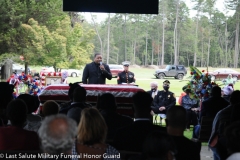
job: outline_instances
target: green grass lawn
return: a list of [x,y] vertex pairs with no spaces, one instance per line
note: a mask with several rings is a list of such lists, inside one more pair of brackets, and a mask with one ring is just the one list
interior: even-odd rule
[[[183,80],[174,79],[173,77],[165,77],[165,79],[158,79],[154,77],[154,75],[155,69],[143,68],[130,68],[130,72],[131,70],[135,75],[136,80],[136,84],[141,88],[145,90],[145,91],[150,90],[150,83],[153,81],[157,81],[159,85],[159,90],[162,90],[162,84],[164,80],[168,79],[170,82],[170,91],[174,92],[176,96],[180,96],[180,95],[182,92],[182,87],[187,84],[188,80],[190,80],[190,75],[188,70],[188,76],[185,76]],[[81,81],[82,77],[78,77],[74,78],[70,77],[68,78],[68,82],[76,82]],[[112,78],[111,80],[107,80],[106,83],[109,84],[117,84],[117,78]],[[240,83],[238,82],[237,82],[234,87],[235,91],[237,89],[240,89]],[[222,84],[222,82],[221,81],[217,81],[218,84]],[[201,71],[203,69],[201,68],[200,68]],[[202,68],[204,69],[206,70],[206,68]],[[214,70],[213,68],[212,70]]]

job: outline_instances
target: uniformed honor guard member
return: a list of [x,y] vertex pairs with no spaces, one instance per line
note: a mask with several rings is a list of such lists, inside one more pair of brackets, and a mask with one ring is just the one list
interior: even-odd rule
[[174,93],[169,91],[170,83],[168,80],[165,80],[163,83],[163,88],[164,90],[159,91],[155,97],[153,102],[155,107],[154,109],[152,108],[155,114],[166,114],[167,110],[171,107],[175,105],[176,105],[176,99]]
[[136,82],[134,75],[134,73],[129,71],[129,68],[130,62],[126,61],[122,63],[124,67],[124,71],[119,73],[118,74],[117,80],[118,84],[135,84],[135,80]]

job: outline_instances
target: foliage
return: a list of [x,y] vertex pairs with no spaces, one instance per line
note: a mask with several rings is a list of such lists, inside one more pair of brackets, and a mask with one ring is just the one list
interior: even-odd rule
[[191,98],[197,99],[200,100],[203,98],[205,99],[205,98],[209,97],[209,96],[211,92],[212,87],[218,85],[214,82],[211,82],[211,77],[208,73],[208,69],[205,73],[205,70],[199,71],[196,67],[190,66],[190,73],[192,78],[191,79],[187,84],[187,89],[191,90],[190,91],[190,94]]

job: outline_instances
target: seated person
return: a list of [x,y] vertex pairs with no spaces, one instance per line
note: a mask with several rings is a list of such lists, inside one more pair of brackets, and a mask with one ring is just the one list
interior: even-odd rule
[[233,91],[234,91],[233,86],[234,85],[230,84],[225,86],[222,88],[222,97],[229,102],[230,98],[231,95]]
[[59,159],[64,159],[61,155],[64,156],[61,154],[66,154],[70,155],[71,154],[72,146],[74,145],[74,141],[77,134],[77,126],[75,121],[71,119],[66,117],[66,115],[60,114],[54,114],[56,115],[47,116],[42,122],[42,124],[38,132],[41,142],[41,147],[44,153],[47,153],[51,155],[60,155]]
[[192,141],[185,137],[184,136],[184,132],[186,125],[186,110],[181,106],[174,106],[170,108],[169,109],[167,113],[166,125],[168,134],[172,137],[174,142],[175,142],[177,150],[177,154],[175,155],[176,159],[177,160],[200,160],[201,143],[195,142]]
[[87,93],[84,87],[79,86],[75,88],[74,89],[72,96],[72,101],[68,107],[61,108],[60,112],[58,113],[67,114],[70,109],[75,107],[78,106],[85,106],[90,107],[92,106],[88,103],[86,103],[86,95]]
[[7,127],[0,127],[0,150],[39,150],[40,148],[39,138],[36,132],[23,129],[23,127],[26,121],[27,117],[27,107],[25,103],[20,99],[17,99],[10,102],[7,107],[7,116],[9,119],[11,123],[11,125]]
[[91,105],[85,102],[86,100],[86,92],[85,88],[78,86],[80,87],[75,88],[74,92],[73,93],[73,101],[69,107],[65,109],[69,110],[67,112],[67,116],[73,119],[77,122],[78,125],[81,117],[81,112],[84,108],[88,108],[92,107]]
[[[81,119],[78,128],[77,134],[77,138],[75,144],[72,149],[72,155],[79,155],[83,153],[94,156],[101,155],[98,157],[92,159],[109,159],[106,157],[110,157],[115,156],[112,159],[120,160],[120,155],[118,151],[116,149],[109,145],[105,143],[105,141],[107,133],[107,127],[105,122],[103,118],[97,109],[93,108],[86,108],[82,110],[81,115]],[[81,160],[84,160],[89,158],[82,157]],[[106,158],[102,156],[105,154]]]
[[61,103],[60,106],[60,113],[62,113],[62,111],[61,110],[65,108],[68,108],[71,104],[73,101],[73,93],[75,89],[75,88],[79,87],[79,83],[81,82],[76,82],[74,83],[69,83],[68,98],[69,96],[70,101],[69,101],[65,103]]
[[7,106],[9,103],[13,98],[14,86],[9,84],[8,82],[0,82],[0,91],[1,89],[0,96],[0,103],[1,101],[0,106],[0,126],[4,126],[7,125],[8,121],[7,117],[6,116],[6,110]]
[[198,101],[197,100],[190,97],[191,91],[190,89],[186,89],[186,91],[185,89],[186,95],[182,97],[182,106],[186,109],[187,117],[187,123],[186,127],[189,132],[190,128],[190,124],[193,124],[194,126],[198,124],[197,115],[199,113],[196,113],[198,105]]
[[227,141],[226,145],[228,152],[229,156],[230,155],[227,159],[228,160],[236,160],[240,159],[240,142],[239,144],[240,140],[240,121],[237,121],[233,123],[228,126],[225,131],[226,143]]
[[187,87],[188,86],[184,86],[182,89],[183,92],[181,94],[178,100],[179,105],[182,105],[182,97],[186,95],[185,89],[186,91]]
[[37,99],[38,97],[28,94],[22,94],[18,96],[17,99],[21,99],[22,100],[26,103],[28,112],[27,113],[27,119],[26,124],[24,128],[24,129],[33,131],[37,132],[37,131],[41,124],[42,118],[40,115],[32,114],[35,110],[36,111],[39,105],[39,100]]
[[149,93],[145,92],[138,92],[133,95],[134,111],[134,113],[135,121],[131,124],[122,128],[117,131],[113,141],[113,146],[120,150],[132,151],[137,152],[141,152],[143,143],[148,134],[153,131],[166,131],[165,127],[162,127],[155,125],[152,124],[152,117],[150,113],[151,111],[152,98]]
[[52,115],[55,115],[59,113],[59,106],[57,102],[52,100],[50,100],[46,101],[43,105],[42,112],[42,116],[45,117]]
[[194,127],[193,134],[193,138],[198,138],[200,129],[200,125],[201,119],[203,116],[211,117],[215,117],[218,112],[229,105],[229,102],[225,100],[225,99],[221,97],[221,88],[218,86],[214,86],[211,91],[210,98],[202,102],[202,107],[200,112],[199,123],[199,124]]
[[153,159],[164,160],[173,160],[175,159],[175,155],[177,152],[177,150],[174,142],[171,136],[164,132],[155,131],[151,133],[150,133],[145,140],[144,144],[143,145],[143,155],[142,159],[150,159],[155,160]]
[[133,123],[133,119],[130,117],[118,114],[117,111],[117,105],[115,99],[115,97],[110,93],[106,93],[102,95],[99,98],[98,108],[106,123],[108,128],[107,137],[108,140],[112,140],[114,137],[117,130],[118,129],[125,126],[129,125]]

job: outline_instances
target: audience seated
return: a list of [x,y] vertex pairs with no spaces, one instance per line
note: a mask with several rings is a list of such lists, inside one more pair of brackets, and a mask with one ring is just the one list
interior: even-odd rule
[[195,99],[190,97],[191,90],[189,89],[185,89],[186,95],[182,97],[182,106],[186,109],[187,117],[187,121],[186,128],[189,132],[190,128],[190,124],[193,124],[191,125],[196,126],[198,123],[197,116],[198,118],[197,114],[199,113],[196,112],[198,108],[198,101]]
[[144,143],[143,144],[143,155],[142,159],[149,160],[173,160],[175,159],[174,156],[177,152],[175,144],[171,136],[169,136],[166,132],[162,132],[156,131],[157,132],[153,132],[148,135]]
[[39,128],[41,124],[42,117],[38,115],[32,114],[35,110],[36,111],[39,105],[39,100],[38,102],[36,98],[34,97],[37,97],[29,94],[22,94],[18,96],[17,99],[21,99],[22,100],[26,103],[28,112],[27,113],[27,117],[26,126],[25,124],[24,129],[34,131],[38,132],[37,131]]
[[184,132],[186,124],[186,110],[181,106],[174,106],[170,108],[167,113],[167,117],[166,121],[167,129],[168,134],[171,135],[176,145],[177,150],[177,154],[175,155],[176,159],[177,160],[200,160],[201,143],[195,142],[192,141],[185,137],[184,136]]
[[0,103],[1,101],[0,106],[0,127],[6,125],[8,121],[6,115],[6,109],[8,104],[13,98],[14,86],[9,84],[8,82],[0,82],[0,91],[1,89],[0,96]]
[[[107,127],[105,122],[103,118],[97,109],[93,108],[86,108],[82,110],[81,114],[81,118],[80,122],[78,126],[78,130],[77,137],[75,145],[72,150],[72,155],[79,155],[83,152],[81,159],[81,160],[90,159],[111,159],[120,160],[120,155],[119,153],[116,149],[109,145],[105,143],[105,141],[107,133]],[[91,156],[92,158],[88,157]],[[88,155],[90,156],[85,156]]]
[[98,105],[99,105],[98,108],[104,119],[107,125],[108,129],[107,136],[107,140],[113,140],[114,137],[117,130],[118,129],[122,127],[126,126],[133,123],[133,119],[130,117],[118,114],[116,111],[117,111],[117,105],[115,99],[115,97],[110,93],[106,93],[102,95],[98,98],[100,99]]
[[115,147],[119,150],[133,151],[137,152],[141,152],[142,150],[142,145],[145,139],[150,132],[155,131],[165,131],[166,133],[166,129],[162,127],[155,125],[152,124],[151,119],[151,113],[150,115],[152,100],[153,100],[151,96],[146,92],[137,92],[137,93],[133,95],[134,110],[134,114],[135,120],[132,124],[122,128],[118,130],[115,136],[113,141],[114,147]]
[[73,93],[73,101],[69,107],[64,110],[62,110],[62,113],[67,113],[67,116],[73,119],[78,123],[76,124],[79,124],[81,113],[81,112],[84,108],[88,108],[92,106],[84,101],[86,101],[86,92],[85,88],[78,86],[80,87],[75,88],[74,92]]
[[81,82],[77,82],[73,83],[69,83],[68,98],[69,96],[70,101],[69,101],[65,103],[61,103],[60,106],[60,112],[61,114],[61,110],[65,108],[68,108],[71,104],[73,101],[73,93],[75,89],[75,88],[79,87],[79,83]]
[[76,138],[77,132],[77,126],[75,121],[69,118],[62,114],[59,114],[55,115],[47,116],[42,122],[42,124],[38,132],[41,142],[41,147],[44,153],[47,153],[51,155],[61,155],[61,153],[67,155],[67,154],[71,155],[72,145],[73,147],[75,136]]
[[0,150],[39,150],[39,145],[40,145],[38,136],[36,132],[25,130],[23,129],[25,122],[27,118],[27,107],[25,103],[20,99],[17,99],[10,102],[7,107],[7,116],[11,122],[11,126],[4,127],[0,127]]
[[208,143],[210,148],[213,152],[214,158],[214,160],[218,160],[222,159],[221,156],[225,157],[226,155],[226,153],[224,153],[224,147],[220,144],[222,144],[220,140],[221,140],[224,134],[224,130],[227,122],[228,123],[231,119],[231,115],[234,105],[240,102],[240,92],[239,90],[235,90],[232,94],[230,98],[230,105],[227,107],[219,111],[215,117],[213,122],[212,131],[210,138]]
[[52,100],[50,100],[46,101],[43,105],[42,110],[42,116],[45,117],[52,115],[58,114],[59,112],[59,107],[58,103]]
[[240,142],[239,144],[240,140],[240,121],[237,121],[233,123],[228,127],[226,129],[225,134],[226,140],[226,144],[228,152],[229,156],[230,155],[227,159],[228,160],[239,160],[240,158]]

